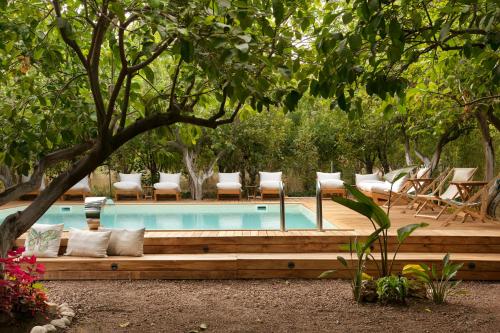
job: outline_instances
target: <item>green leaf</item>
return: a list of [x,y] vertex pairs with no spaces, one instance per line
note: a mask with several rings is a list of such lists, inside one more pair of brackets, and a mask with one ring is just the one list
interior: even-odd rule
[[340,256],[337,256],[337,260],[345,267],[348,268],[348,264],[346,260],[344,260],[346,259]]
[[355,211],[360,214],[365,216],[368,218],[372,218],[373,212],[373,211],[370,205],[365,203],[359,202],[349,199],[341,197],[335,196],[331,198],[333,201],[338,203],[350,209]]
[[241,43],[243,44],[238,44],[234,46],[243,53],[248,53],[249,49],[249,44],[245,43]]
[[180,42],[180,51],[182,60],[188,63],[189,63],[193,60],[194,56],[194,47],[193,42],[185,39],[181,39]]
[[402,33],[401,27],[399,23],[396,19],[392,19],[390,22],[389,27],[389,34],[392,40],[395,41],[399,41],[400,37],[401,37]]
[[419,223],[417,224],[413,224],[407,225],[398,229],[397,232],[397,237],[398,241],[400,244],[404,242],[408,236],[410,236],[416,229],[425,227],[429,225],[428,223]]
[[348,111],[348,109],[345,95],[343,91],[343,89],[341,89],[337,94],[337,102],[340,108],[344,111]]
[[147,80],[153,83],[154,81],[155,75],[153,70],[148,66],[147,66],[142,69],[142,70]]
[[353,18],[353,17],[352,13],[348,12],[347,12],[342,16],[342,20],[344,24],[347,24],[351,22]]
[[321,279],[330,277],[332,275],[337,271],[335,270],[330,270],[323,272],[317,277]]
[[110,6],[110,10],[115,13],[122,22],[125,21],[125,12],[123,6],[120,2],[111,2]]
[[450,30],[450,23],[444,23],[440,31],[439,40],[439,41],[443,41],[448,35]]
[[283,1],[279,0],[273,0],[272,2],[273,14],[276,24],[276,25],[280,25],[284,18],[284,10]]
[[293,90],[286,96],[285,101],[285,105],[289,111],[293,111],[296,108],[301,97],[301,95],[297,90]]
[[355,52],[359,50],[360,50],[362,43],[362,39],[360,35],[358,34],[354,34],[348,37],[348,39],[349,45],[352,51]]

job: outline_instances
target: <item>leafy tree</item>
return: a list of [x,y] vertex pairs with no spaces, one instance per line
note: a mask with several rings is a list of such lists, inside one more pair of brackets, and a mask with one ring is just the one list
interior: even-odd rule
[[[13,240],[27,230],[64,192],[99,165],[121,146],[138,135],[162,126],[185,123],[213,128],[233,121],[247,101],[257,109],[283,101],[286,108],[294,109],[299,96],[286,85],[293,52],[294,20],[307,10],[307,2],[290,3],[252,1],[247,2],[165,1],[68,1],[63,4],[55,0],[49,5],[44,2],[26,3],[1,1],[0,26],[1,78],[7,99],[0,106],[2,121],[14,121],[13,126],[2,131],[2,140],[4,147],[3,162],[21,172],[34,168],[30,181],[9,188],[0,195],[0,204],[17,198],[21,195],[38,187],[45,169],[64,161],[73,161],[70,168],[56,177],[39,197],[23,211],[10,216],[0,225],[1,255],[5,255]],[[218,101],[218,106],[209,117],[199,116],[198,106],[207,96]]]

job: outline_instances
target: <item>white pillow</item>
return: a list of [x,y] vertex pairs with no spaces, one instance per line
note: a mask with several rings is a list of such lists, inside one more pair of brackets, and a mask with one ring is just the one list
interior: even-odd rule
[[86,190],[90,191],[89,179],[88,176],[85,176],[84,178],[74,185],[73,185],[71,189],[74,190]]
[[281,181],[282,172],[259,172],[260,182],[275,181]]
[[129,174],[125,174],[119,173],[119,176],[120,182],[132,182],[136,183],[140,185],[141,183],[141,179],[142,175],[141,173]]
[[107,255],[118,256],[143,256],[143,251],[145,228],[136,230],[118,229],[99,229],[99,231],[107,232],[111,232],[111,236],[109,242],[107,250]]
[[123,182],[118,182],[113,184],[113,187],[116,189],[124,191],[142,191],[141,185],[135,182],[125,181],[121,181]]
[[341,178],[341,173],[339,172],[333,173],[329,173],[317,172],[317,178],[319,181],[328,180],[332,180],[332,179],[336,180],[340,180]]
[[107,257],[107,250],[111,235],[111,231],[106,231],[102,232],[72,229],[69,232],[67,248],[65,255],[70,256],[99,257]]
[[236,173],[219,173],[219,183],[240,183],[240,173],[238,172],[234,172]]
[[355,178],[356,184],[357,185],[361,182],[369,180],[380,180],[379,175],[375,173],[373,174],[355,174]]
[[25,250],[23,253],[24,256],[29,256],[34,255],[38,257],[57,257],[58,255],[62,232],[64,225],[60,224],[53,225],[49,224],[35,224],[29,229],[25,244]]
[[181,173],[177,173],[173,174],[159,172],[160,176],[159,183],[173,183],[180,184],[180,181]]
[[180,191],[180,187],[178,183],[170,182],[159,182],[161,183],[156,183],[153,185],[155,189],[160,190],[173,190]]

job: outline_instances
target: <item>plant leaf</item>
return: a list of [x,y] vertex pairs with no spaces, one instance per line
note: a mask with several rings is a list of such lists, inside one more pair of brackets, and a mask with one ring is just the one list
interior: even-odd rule
[[321,279],[323,278],[327,278],[331,276],[332,274],[336,272],[336,270],[330,270],[323,272],[317,277]]
[[397,232],[397,238],[399,243],[403,243],[409,235],[410,236],[416,229],[428,226],[430,224],[426,223],[419,223],[417,224],[413,224],[407,225],[398,229]]

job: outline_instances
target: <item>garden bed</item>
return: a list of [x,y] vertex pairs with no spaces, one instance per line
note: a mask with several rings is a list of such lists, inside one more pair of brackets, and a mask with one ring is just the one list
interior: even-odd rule
[[458,287],[457,293],[449,298],[449,304],[435,305],[429,300],[410,300],[408,306],[382,306],[377,304],[357,305],[353,300],[349,282],[336,280],[238,280],[220,281],[207,281],[67,281],[45,282],[51,302],[68,302],[76,312],[76,318],[69,332],[186,332],[192,330],[201,331],[200,325],[207,326],[206,332],[317,332],[352,331],[395,332],[399,331],[426,332],[496,332],[500,326],[500,283],[465,282]]

